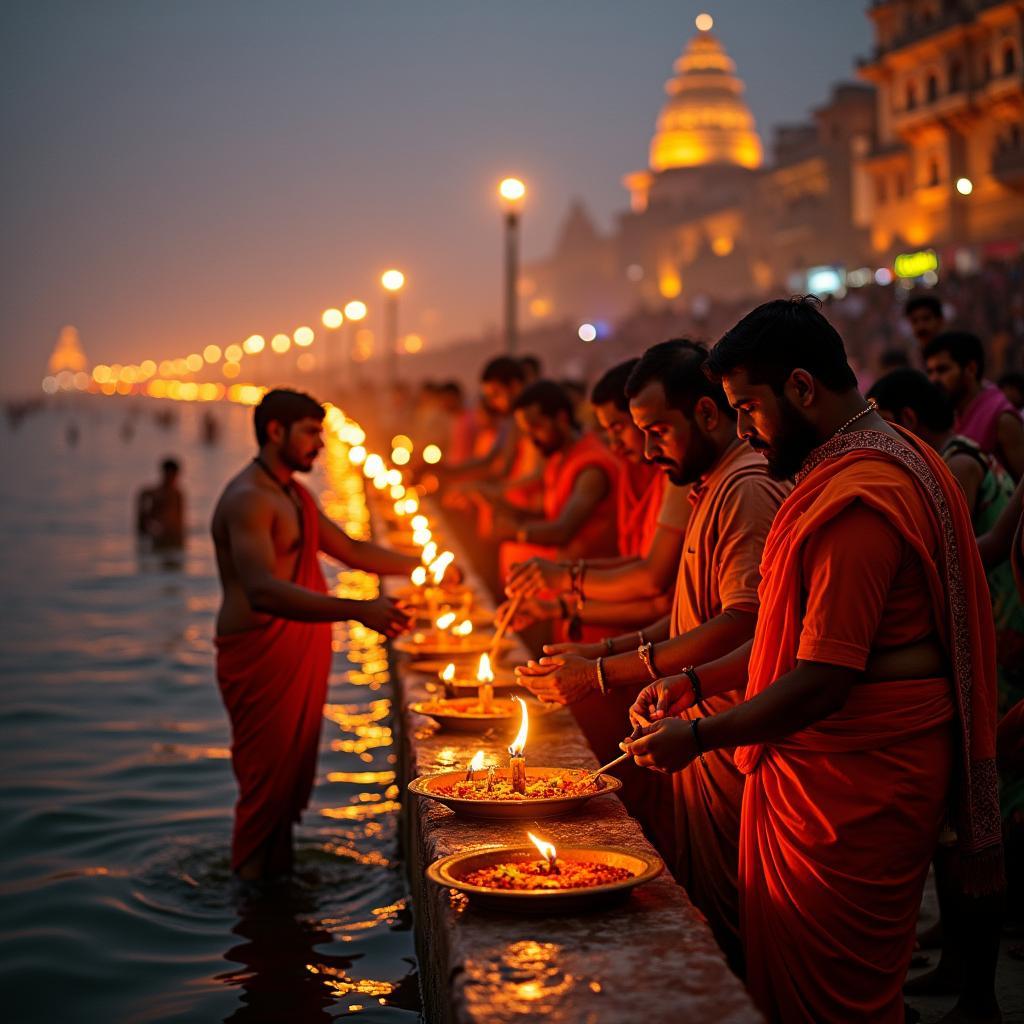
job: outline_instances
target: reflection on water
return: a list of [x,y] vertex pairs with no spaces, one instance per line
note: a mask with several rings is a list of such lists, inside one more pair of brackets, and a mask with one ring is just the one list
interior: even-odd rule
[[[419,1007],[409,909],[396,852],[397,790],[387,660],[377,635],[360,627],[337,630],[318,782],[298,840],[295,881],[257,894],[240,892],[229,874],[228,851],[234,790],[227,723],[213,676],[212,626],[219,595],[206,527],[213,500],[226,479],[251,455],[249,414],[243,409],[217,410],[224,427],[221,446],[201,445],[198,411],[184,408],[180,420],[157,426],[148,409],[136,417],[130,445],[121,438],[123,402],[85,401],[75,410],[76,444],[65,433],[70,416],[47,411],[28,418],[0,445],[0,552],[6,601],[0,667],[5,790],[0,797],[0,895],[4,907],[0,959],[5,1018],[21,1021],[322,1022],[358,1012],[364,1021],[416,1021]],[[185,552],[142,551],[133,537],[132,496],[166,454],[181,457],[190,528]],[[331,451],[311,482],[318,490],[330,485],[327,510],[357,533],[368,528],[365,503]],[[341,593],[366,594],[365,576],[333,570]]]

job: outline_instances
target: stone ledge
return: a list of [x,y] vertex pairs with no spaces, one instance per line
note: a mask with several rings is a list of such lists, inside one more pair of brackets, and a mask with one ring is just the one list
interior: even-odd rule
[[[497,844],[522,845],[528,826],[559,846],[587,841],[617,845],[651,854],[654,850],[617,796],[595,798],[574,815],[537,822],[476,822],[458,817],[434,800],[406,797],[403,810],[403,840],[412,891],[424,1015],[433,1024],[520,1024],[543,1017],[555,1024],[622,1024],[643,1019],[644,1024],[676,1024],[685,1019],[735,1023],[761,1020],[743,986],[730,972],[704,920],[668,872],[638,889],[619,907],[571,917],[519,917],[474,909],[463,896],[435,885],[425,878],[426,867],[439,857],[467,849]],[[507,757],[507,738],[440,732],[431,720],[410,712],[408,705],[427,696],[427,677],[407,670],[407,659],[397,658],[393,670],[401,731],[400,774],[402,787],[414,776],[466,765],[477,748],[499,758]],[[527,765],[596,768],[598,764],[571,715],[564,711],[531,720]]]

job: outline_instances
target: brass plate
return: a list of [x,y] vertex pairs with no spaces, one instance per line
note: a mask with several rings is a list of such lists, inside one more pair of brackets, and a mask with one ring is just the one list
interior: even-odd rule
[[[392,641],[393,648],[402,653],[446,657],[450,660],[463,657],[476,656],[489,651],[493,645],[493,634],[474,633],[464,638],[460,638],[457,643],[449,640],[438,642],[433,639],[425,639],[419,642],[415,641],[416,632],[401,636]],[[513,640],[503,637],[498,646],[499,651],[513,646]]]
[[[477,696],[433,701],[420,701],[411,703],[408,708],[414,712],[431,718],[445,730],[472,733],[482,733],[494,728],[504,728],[507,732],[509,726],[514,724],[517,729],[522,714],[519,705],[514,701],[507,699],[495,699],[493,703],[495,714],[486,715],[482,713],[466,713],[466,709],[478,704]],[[530,706],[531,714],[536,710]],[[539,708],[536,713],[542,713]]]
[[627,897],[635,887],[650,881],[661,873],[664,865],[659,858],[618,847],[604,846],[558,848],[557,859],[593,862],[623,868],[634,873],[632,878],[595,887],[564,890],[514,891],[495,889],[468,883],[464,879],[472,871],[502,863],[533,862],[539,859],[537,851],[533,846],[491,848],[454,854],[437,860],[428,867],[427,876],[436,884],[465,893],[476,906],[520,914],[539,914],[577,912],[600,908]]
[[[616,792],[623,786],[620,780],[608,774],[598,776],[603,786],[591,793],[542,799],[506,800],[474,800],[438,793],[437,789],[465,778],[465,769],[459,771],[438,773],[421,776],[408,783],[409,792],[436,800],[461,816],[492,820],[524,820],[560,816],[582,807],[588,800]],[[527,776],[544,777],[571,771],[587,774],[586,769],[573,769],[541,767],[527,765]],[[511,773],[507,767],[496,771],[497,778],[508,779]]]

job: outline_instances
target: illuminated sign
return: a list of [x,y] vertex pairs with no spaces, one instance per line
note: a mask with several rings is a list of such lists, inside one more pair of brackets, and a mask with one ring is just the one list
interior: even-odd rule
[[827,266],[817,266],[809,269],[807,273],[807,287],[810,292],[819,296],[839,294],[845,292],[845,271],[843,267]]
[[939,263],[937,255],[934,250],[930,249],[897,255],[895,259],[893,269],[898,278],[917,278],[930,271],[937,271]]

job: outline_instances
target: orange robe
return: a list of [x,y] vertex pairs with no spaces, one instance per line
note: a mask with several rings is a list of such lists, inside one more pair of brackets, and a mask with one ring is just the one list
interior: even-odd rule
[[736,749],[735,763],[748,776],[741,810],[739,889],[748,988],[768,1020],[789,1022],[903,1022],[902,986],[910,959],[922,888],[947,805],[954,762],[957,784],[955,820],[966,876],[976,889],[1001,877],[999,814],[994,758],[995,708],[994,630],[986,582],[961,491],[936,453],[908,433],[900,441],[876,430],[837,436],[812,454],[776,520],[764,550],[759,616],[749,668],[748,701],[804,660],[863,669],[870,650],[896,646],[935,632],[948,652],[953,679],[927,678],[856,685],[842,710],[782,740]]
[[[757,612],[761,554],[775,516],[791,487],[770,477],[763,457],[739,441],[692,488],[689,497],[693,509],[686,529],[671,618],[671,635],[681,636],[727,611]],[[706,753],[705,758],[670,777],[673,814],[662,814],[656,832],[661,840],[659,845],[678,881],[685,887],[692,902],[703,912],[732,969],[743,975],[737,888],[739,827],[744,777],[735,765],[731,748]],[[688,720],[710,716],[729,709],[743,699],[739,690],[708,697],[681,715]],[[672,831],[667,843],[661,832],[667,826]]]
[[650,463],[634,463],[623,458],[620,462],[619,484],[617,492],[617,522],[619,554],[626,557],[644,558],[650,549],[657,526],[668,477],[659,467]]
[[[232,763],[239,788],[232,843],[232,870],[238,870],[279,828],[298,821],[310,795],[314,777],[332,652],[330,623],[308,623],[272,617],[262,626],[216,638],[216,672],[220,690],[232,727]],[[318,509],[305,487],[292,483],[303,504],[302,542],[291,581],[321,594],[328,591],[318,559]],[[287,870],[291,864],[268,864],[270,874]]]

